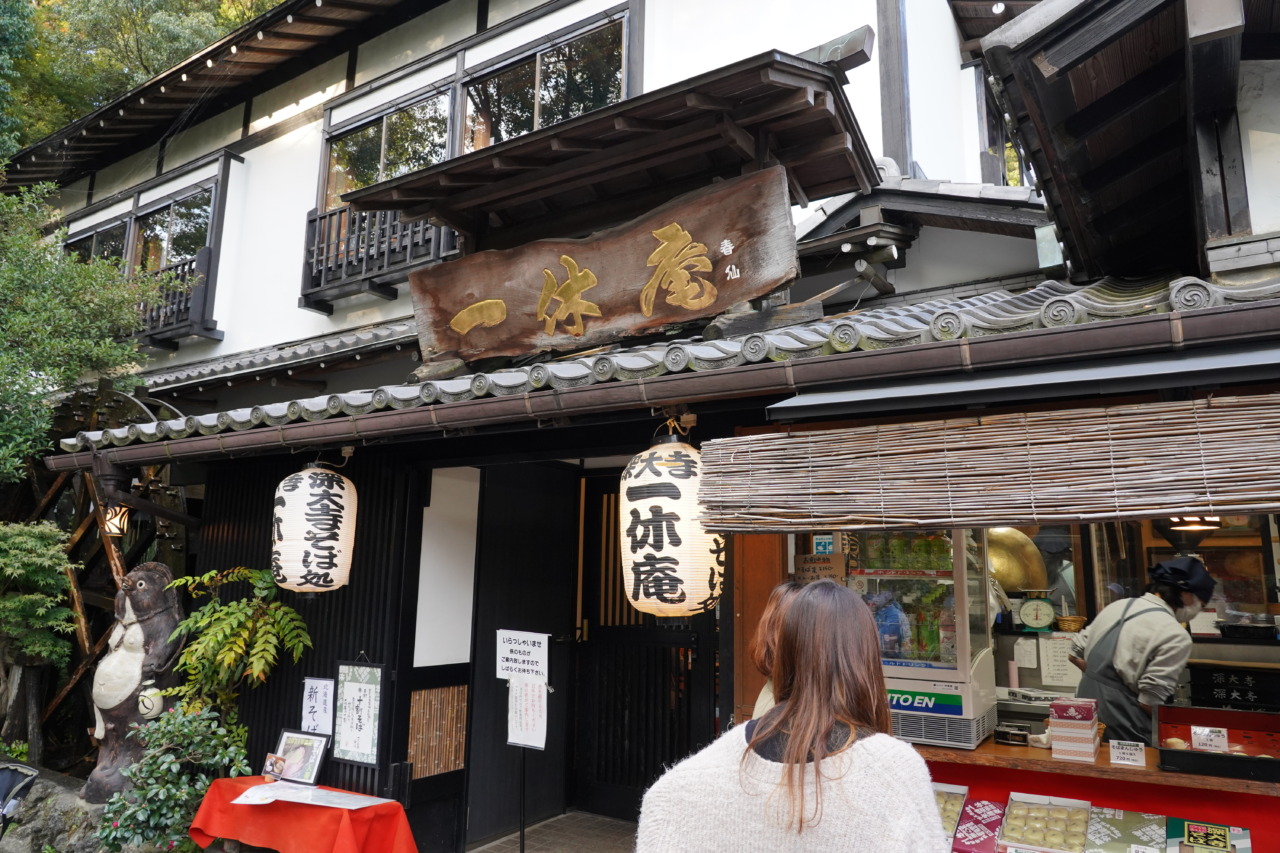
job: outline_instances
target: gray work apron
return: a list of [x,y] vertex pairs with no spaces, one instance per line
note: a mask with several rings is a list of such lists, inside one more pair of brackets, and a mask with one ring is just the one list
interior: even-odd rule
[[1076,692],[1077,697],[1098,699],[1099,720],[1106,725],[1104,740],[1138,741],[1151,745],[1151,715],[1139,705],[1137,696],[1120,678],[1113,663],[1121,628],[1128,621],[1159,607],[1145,607],[1130,616],[1129,611],[1139,599],[1131,599],[1122,611],[1121,618],[1093,643],[1092,648],[1086,652],[1086,667]]

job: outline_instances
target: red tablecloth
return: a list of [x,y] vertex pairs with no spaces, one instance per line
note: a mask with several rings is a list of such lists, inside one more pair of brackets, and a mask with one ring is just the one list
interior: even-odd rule
[[206,847],[217,837],[288,853],[416,853],[417,849],[403,808],[398,802],[386,802],[354,810],[283,801],[257,805],[235,805],[230,802],[250,787],[267,781],[261,776],[215,779],[206,794],[189,830],[189,835],[200,847]]

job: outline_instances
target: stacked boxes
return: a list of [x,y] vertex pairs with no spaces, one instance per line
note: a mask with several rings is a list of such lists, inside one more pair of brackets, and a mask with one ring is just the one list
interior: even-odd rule
[[1048,728],[1051,735],[1052,757],[1062,759],[1091,762],[1096,759],[1100,741],[1100,733],[1095,699],[1062,698],[1051,701]]

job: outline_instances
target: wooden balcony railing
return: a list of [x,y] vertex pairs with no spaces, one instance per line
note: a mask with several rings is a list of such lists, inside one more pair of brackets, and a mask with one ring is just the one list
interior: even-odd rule
[[210,271],[213,253],[211,248],[203,247],[193,258],[166,267],[159,272],[173,274],[182,287],[168,290],[157,303],[141,306],[142,326],[140,336],[144,344],[163,349],[176,349],[179,337],[196,336],[221,340],[223,335],[212,316],[212,294]]
[[334,301],[362,293],[369,293],[389,300],[396,298],[395,284],[405,281],[410,269],[439,260],[457,251],[454,232],[431,225],[425,221],[402,223],[395,211],[356,212],[344,207],[323,214],[313,209],[308,216],[305,259],[300,306],[325,313],[332,313]]

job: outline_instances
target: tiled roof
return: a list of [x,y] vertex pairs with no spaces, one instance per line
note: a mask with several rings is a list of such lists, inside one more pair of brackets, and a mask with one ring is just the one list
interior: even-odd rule
[[1228,286],[1185,277],[1133,280],[1103,279],[1086,286],[1049,280],[1018,294],[1003,289],[967,298],[942,298],[911,304],[871,309],[726,340],[691,338],[456,378],[319,396],[291,401],[83,433],[59,443],[68,452],[251,429],[261,424],[276,426],[293,422],[355,416],[386,409],[402,409],[693,371],[709,371],[751,363],[813,358],[844,352],[903,347],[925,343],[1074,325],[1172,311],[1186,311],[1280,297],[1280,280],[1246,286]]
[[348,356],[397,344],[417,345],[415,325],[411,318],[343,332],[303,342],[290,343],[197,363],[187,364],[167,371],[149,372],[142,378],[150,390],[157,391],[210,379],[224,379],[243,374],[253,374],[266,369],[305,364],[341,356]]

